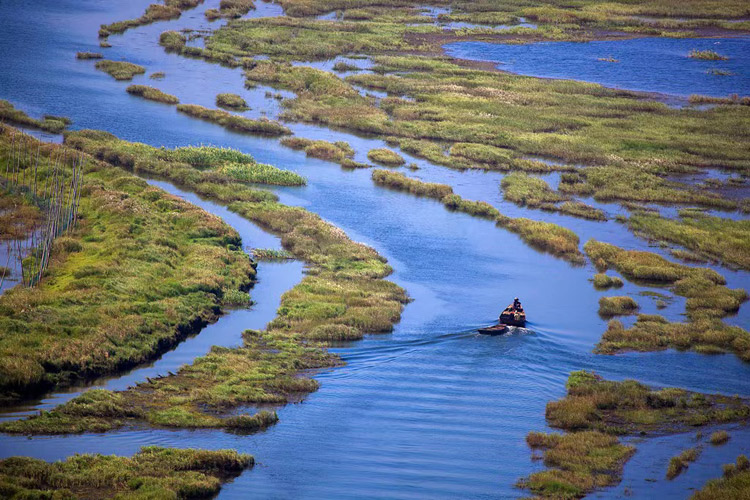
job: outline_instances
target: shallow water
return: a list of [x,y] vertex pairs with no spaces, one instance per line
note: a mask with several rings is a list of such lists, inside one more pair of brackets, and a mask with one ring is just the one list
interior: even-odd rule
[[[495,44],[486,42],[456,42],[445,46],[447,54],[456,58],[497,62],[499,69],[529,76],[578,80],[599,83],[605,86],[683,96],[695,94],[723,97],[733,94],[750,95],[750,37],[731,38],[678,39],[674,38],[641,38],[613,41],[569,42],[550,42],[516,45]],[[730,58],[725,61],[708,61],[688,58],[691,49],[712,50]],[[730,71],[733,75],[723,76],[706,73],[713,69]],[[619,62],[600,61],[611,57]]]
[[[33,8],[38,23],[19,22],[32,15],[25,1],[0,2],[0,18],[10,26],[0,31],[1,61],[14,69],[0,74],[1,97],[34,114],[51,113],[71,116],[77,128],[102,128],[126,139],[167,146],[207,143],[238,148],[259,160],[299,172],[309,178],[307,187],[274,189],[284,202],[305,207],[344,229],[353,239],[373,245],[396,269],[392,278],[413,296],[393,334],[373,336],[335,349],[348,365],[315,375],[322,387],[302,402],[279,409],[280,422],[265,432],[245,437],[217,431],[181,431],[126,429],[107,434],[60,437],[0,437],[0,457],[21,454],[56,460],[77,452],[132,453],[145,444],[211,448],[234,448],[254,454],[259,464],[222,490],[220,498],[449,498],[454,497],[502,498],[526,496],[512,486],[518,478],[540,469],[523,441],[527,431],[545,429],[544,408],[548,401],[562,396],[569,371],[586,368],[616,379],[632,377],[647,383],[714,392],[750,394],[750,367],[732,355],[708,356],[670,351],[610,357],[590,354],[607,324],[595,311],[601,295],[633,294],[644,312],[657,312],[653,300],[637,295],[646,289],[627,283],[622,290],[596,292],[589,281],[595,271],[590,267],[577,268],[551,256],[531,250],[516,236],[495,227],[491,222],[448,211],[439,203],[374,186],[368,170],[349,171],[283,147],[275,140],[242,135],[177,113],[174,108],[127,95],[125,84],[93,69],[93,63],[74,60],[75,50],[98,50],[95,33],[99,23],[138,16],[148,2],[41,2]],[[157,23],[110,37],[113,49],[102,49],[111,59],[124,58],[168,75],[154,85],[186,102],[212,106],[218,92],[235,92],[250,100],[251,113],[275,113],[278,101],[244,90],[241,71],[164,53],[157,42],[160,31],[197,25],[205,9],[217,6],[219,0],[211,0],[176,21]],[[593,237],[629,248],[651,249],[614,222],[600,223],[520,208],[503,200],[499,187],[502,173],[452,171],[405,155],[421,167],[413,176],[449,184],[465,198],[486,200],[508,214],[558,222],[576,231],[583,241]],[[641,446],[646,459],[626,468],[625,477],[633,489],[643,487],[666,498],[681,498],[718,471],[697,465],[678,483],[665,483],[660,463],[662,454],[646,441]],[[202,353],[212,343],[237,343],[242,329],[254,327],[238,310],[194,337],[195,346],[173,350],[175,365]],[[532,319],[528,330],[501,337],[478,336],[473,329],[495,321],[498,311],[518,294]],[[289,124],[297,136],[350,142],[362,162],[368,150],[384,142],[309,125]],[[180,195],[220,216],[243,234],[244,245],[274,246],[244,220],[221,207],[184,192]],[[295,281],[272,274],[273,266],[259,265],[259,282],[252,294],[258,305]],[[169,368],[157,363],[116,382],[125,385]],[[37,67],[20,64],[15,54],[34,45]],[[749,286],[748,274],[722,271],[733,286]],[[662,314],[678,320],[685,302],[678,297]],[[737,450],[728,448],[713,460],[733,461]],[[737,439],[738,448],[750,453],[750,441]],[[748,306],[734,319],[748,323]],[[276,292],[260,290],[264,283],[280,288]],[[135,77],[134,83],[151,83],[146,77]],[[656,474],[658,483],[645,482]]]

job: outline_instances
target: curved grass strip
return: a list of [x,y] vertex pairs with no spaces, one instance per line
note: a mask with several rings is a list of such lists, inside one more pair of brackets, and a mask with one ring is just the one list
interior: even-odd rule
[[[280,141],[281,144],[292,149],[305,151],[307,156],[324,160],[336,162],[347,168],[357,168],[363,164],[358,164],[351,159],[355,152],[348,143],[342,141],[332,142],[321,140],[313,140],[297,137],[285,138]],[[370,166],[362,165],[366,168]]]
[[175,19],[179,18],[183,10],[192,9],[204,1],[202,0],[164,0],[164,4],[150,4],[139,18],[128,20],[115,22],[101,26],[98,33],[100,38],[105,38],[114,33],[122,33],[131,28],[148,24],[159,21]]
[[72,123],[69,118],[49,115],[45,115],[42,120],[37,119],[30,117],[23,111],[17,109],[8,101],[0,99],[0,122],[5,122],[25,127],[42,130],[57,134],[61,133]]
[[99,61],[95,64],[96,69],[107,73],[117,80],[131,80],[136,75],[145,73],[146,69],[142,66],[128,62],[122,61],[115,61],[103,59]]
[[133,95],[139,96],[147,99],[168,104],[178,104],[179,100],[176,96],[162,92],[161,90],[145,85],[131,85],[126,88],[127,92]]
[[287,135],[291,134],[291,130],[277,122],[265,119],[255,120],[236,115],[220,110],[214,110],[196,105],[181,104],[177,106],[177,110],[190,116],[212,122],[232,130],[258,135],[276,136]]
[[216,96],[216,105],[227,109],[236,110],[240,110],[240,111],[249,109],[246,101],[240,96],[236,94],[230,93],[221,93]]
[[240,475],[242,471],[254,465],[254,457],[231,450],[208,451],[204,450],[164,448],[155,446],[147,446],[131,457],[121,457],[113,455],[76,455],[65,460],[52,463],[25,457],[13,457],[0,460],[0,481],[4,495],[8,498],[109,498],[116,494],[118,498],[209,498],[217,495],[224,483]]

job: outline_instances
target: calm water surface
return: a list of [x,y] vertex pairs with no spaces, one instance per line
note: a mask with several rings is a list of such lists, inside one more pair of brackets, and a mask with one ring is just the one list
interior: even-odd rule
[[[562,396],[569,371],[588,368],[615,379],[633,377],[650,384],[750,395],[750,367],[731,355],[713,356],[668,352],[607,357],[590,354],[607,323],[596,315],[597,300],[604,294],[633,294],[646,312],[657,312],[653,300],[637,295],[646,289],[627,283],[621,291],[596,292],[589,281],[595,270],[574,266],[528,248],[519,238],[483,220],[445,210],[441,204],[374,186],[369,171],[347,171],[280,146],[278,141],[232,133],[211,124],[180,115],[171,107],[130,96],[121,82],[93,69],[93,62],[74,60],[75,50],[101,50],[111,59],[125,59],[168,74],[154,85],[186,102],[212,106],[217,92],[238,92],[253,108],[247,116],[277,115],[278,100],[265,98],[265,90],[244,90],[242,72],[165,53],[157,44],[160,31],[205,25],[202,12],[219,4],[211,0],[176,21],[157,23],[111,37],[112,49],[99,49],[95,34],[99,24],[139,16],[148,1],[118,2],[99,0],[26,3],[6,0],[0,2],[0,63],[11,70],[0,73],[0,96],[35,115],[50,113],[71,116],[75,128],[101,128],[126,139],[171,147],[199,143],[235,147],[265,161],[307,176],[307,187],[276,189],[283,202],[306,207],[345,230],[354,239],[372,245],[391,262],[396,272],[391,278],[413,296],[393,334],[373,336],[336,349],[348,366],[318,373],[321,389],[300,403],[280,409],[280,423],[263,433],[244,437],[217,431],[180,431],[128,429],[102,435],[33,438],[0,436],[0,457],[21,454],[52,460],[80,452],[131,454],[145,444],[211,448],[235,448],[255,455],[259,464],[222,490],[220,498],[516,498],[525,494],[512,486],[518,478],[543,467],[532,461],[523,437],[531,430],[543,430],[545,403]],[[750,439],[738,429],[735,448],[720,449],[699,459],[682,480],[668,484],[662,479],[669,456],[694,442],[693,434],[669,437],[669,447],[647,439],[626,469],[624,483],[599,496],[621,496],[625,488],[647,488],[665,498],[684,498],[691,489],[720,474],[715,464],[733,460],[739,451],[750,452]],[[117,389],[201,355],[211,343],[236,344],[242,330],[269,320],[279,293],[299,280],[300,266],[275,273],[272,265],[260,264],[258,285],[252,295],[266,313],[233,312],[193,339],[194,347],[177,349],[152,366],[104,383]],[[499,173],[456,172],[408,157],[422,168],[413,176],[450,184],[464,197],[488,201],[509,215],[534,217],[566,225],[585,239],[594,237],[629,248],[650,248],[614,223],[598,223],[519,208],[502,200]],[[500,308],[518,294],[531,314],[530,328],[502,337],[479,337],[473,329],[494,321]],[[227,220],[242,233],[245,247],[273,246],[274,241],[222,207],[159,183]],[[289,124],[298,136],[351,142],[360,158],[383,142],[310,125]],[[750,286],[747,273],[722,271],[733,286]],[[663,313],[678,320],[685,302],[677,297]],[[60,395],[54,395],[30,407],[50,407]],[[750,324],[746,306],[734,320]],[[132,83],[152,83],[143,75]],[[603,207],[614,216],[617,206]]]

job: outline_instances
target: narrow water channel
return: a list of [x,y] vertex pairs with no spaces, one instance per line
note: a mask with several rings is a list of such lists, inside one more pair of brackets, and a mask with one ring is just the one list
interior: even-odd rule
[[[82,452],[130,454],[146,444],[210,448],[233,448],[255,455],[259,464],[222,490],[219,498],[515,498],[526,493],[512,487],[517,479],[543,467],[532,459],[524,440],[528,431],[545,429],[545,403],[562,396],[569,371],[591,368],[610,379],[637,378],[644,383],[731,394],[749,394],[750,367],[731,355],[709,356],[671,351],[610,357],[590,354],[607,323],[595,313],[600,293],[590,283],[593,267],[576,267],[527,247],[517,236],[494,227],[494,223],[447,211],[440,203],[380,188],[371,183],[369,171],[344,172],[338,167],[280,146],[278,141],[241,135],[179,114],[173,108],[127,95],[125,85],[73,58],[76,50],[99,50],[95,35],[99,24],[138,16],[149,2],[46,0],[32,6],[19,0],[0,2],[0,45],[8,48],[0,57],[12,70],[0,74],[0,96],[33,114],[50,113],[72,117],[75,128],[100,128],[126,139],[171,147],[201,143],[233,147],[253,155],[257,160],[299,172],[309,178],[307,187],[274,189],[284,203],[305,207],[345,230],[353,239],[370,244],[389,260],[396,272],[390,277],[414,297],[392,335],[376,335],[335,349],[348,365],[316,375],[322,387],[302,402],[279,409],[280,423],[260,434],[240,436],[214,430],[184,431],[125,429],[110,433],[57,437],[0,436],[0,456],[28,455],[50,460]],[[255,113],[275,116],[278,101],[244,89],[241,72],[165,53],[157,42],[160,31],[204,24],[202,13],[219,2],[211,0],[175,21],[155,23],[110,38],[109,59],[122,58],[168,74],[157,86],[186,102],[212,107],[217,92],[236,92],[248,98]],[[258,304],[249,311],[233,311],[155,363],[101,384],[117,389],[189,361],[213,344],[236,344],[243,329],[259,327],[272,318],[279,294],[299,280],[303,269],[298,262],[282,265],[260,264],[259,282],[251,293]],[[647,439],[626,469],[624,483],[600,496],[622,495],[625,487],[646,489],[664,498],[684,498],[690,490],[719,475],[714,462],[732,460],[739,451],[750,452],[750,434],[736,429],[736,444],[696,462],[678,483],[662,479],[669,456],[692,444],[693,434],[670,437],[668,447]],[[429,181],[450,183],[461,196],[490,202],[506,214],[556,222],[576,231],[583,241],[591,237],[630,248],[655,250],[614,223],[597,223],[519,208],[504,201],[498,187],[503,174],[453,171],[409,157],[421,167],[416,175]],[[520,296],[532,317],[528,328],[508,337],[477,336],[475,328],[492,322],[513,296]],[[240,232],[245,246],[277,247],[279,243],[224,208],[161,182],[154,183],[223,218]],[[383,142],[310,125],[289,124],[297,136],[349,141],[360,157]],[[645,289],[629,284],[614,294],[633,294],[644,312],[657,312],[652,300],[637,295]],[[15,418],[34,408],[49,408],[70,396],[57,395],[15,411]],[[748,274],[720,269],[733,286],[749,287]],[[662,314],[675,321],[685,308],[677,299]],[[737,318],[748,324],[747,306]],[[133,83],[148,83],[147,77],[136,77]],[[33,65],[18,54],[36,58]]]

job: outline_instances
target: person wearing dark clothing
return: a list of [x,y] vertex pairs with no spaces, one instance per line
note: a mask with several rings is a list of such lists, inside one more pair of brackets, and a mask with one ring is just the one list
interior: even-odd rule
[[513,310],[516,311],[523,311],[523,309],[520,301],[517,296],[516,298],[514,298],[513,306]]

